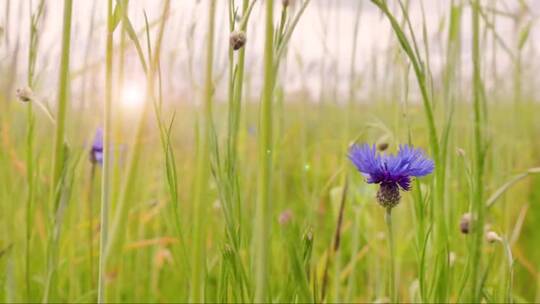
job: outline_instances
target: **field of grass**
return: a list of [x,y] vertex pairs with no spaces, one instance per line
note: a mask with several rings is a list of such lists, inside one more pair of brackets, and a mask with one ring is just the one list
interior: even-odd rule
[[[216,8],[220,0],[205,0],[204,37],[192,38],[204,41],[203,62],[193,67],[204,77],[200,85],[192,84],[194,102],[185,102],[174,92],[164,92],[162,69],[168,62],[161,52],[170,18],[176,18],[170,0],[159,1],[158,18],[134,25],[130,19],[129,0],[107,0],[103,23],[96,34],[105,38],[104,48],[90,50],[102,54],[102,69],[85,68],[75,74],[69,60],[73,49],[85,49],[72,43],[79,21],[72,18],[72,0],[62,0],[61,54],[53,64],[57,67],[53,101],[42,98],[44,76],[35,63],[44,51],[40,39],[48,1],[33,0],[28,7],[28,23],[13,31],[3,17],[0,47],[6,54],[0,58],[0,302],[221,302],[329,302],[540,302],[540,234],[536,233],[540,218],[540,106],[526,75],[533,22],[526,1],[519,1],[520,14],[511,10],[501,1],[445,0],[448,11],[441,23],[444,54],[441,72],[432,72],[427,24],[409,18],[409,5],[423,0],[362,0],[352,29],[352,42],[347,94],[336,94],[338,83],[327,80],[318,98],[308,90],[291,93],[286,84],[288,45],[298,35],[297,24],[316,1],[228,0],[229,12]],[[380,154],[396,153],[402,144],[421,148],[436,165],[433,173],[413,180],[411,191],[402,191],[398,206],[385,210],[377,201],[378,184],[369,184],[348,158],[352,144],[375,144]],[[355,71],[360,12],[368,6],[389,23],[390,41],[382,82],[365,81],[371,73]],[[121,103],[128,51],[134,52],[145,82],[143,104],[131,113]],[[251,70],[244,57],[253,49],[248,29],[251,22],[263,26],[261,70]],[[496,30],[495,21],[514,17],[517,29],[515,42],[505,41]],[[498,62],[489,60],[484,51],[489,47],[510,58],[509,71],[496,73]],[[215,48],[217,26],[229,26],[231,45],[228,49]],[[98,82],[99,94],[85,85],[76,92],[71,84],[75,76]],[[98,104],[82,107],[79,95]],[[18,1],[2,0],[1,7],[18,6]],[[225,67],[217,67],[216,58],[228,58]],[[251,86],[252,79],[262,79],[262,87]],[[16,73],[24,75],[25,82],[16,84]],[[217,86],[225,86],[225,94],[215,94]],[[18,40],[25,42],[25,48],[13,47]],[[486,83],[505,83],[499,87]]]

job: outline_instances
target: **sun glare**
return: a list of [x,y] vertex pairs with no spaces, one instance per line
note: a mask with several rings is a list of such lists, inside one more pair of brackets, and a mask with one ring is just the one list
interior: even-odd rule
[[122,91],[121,97],[121,101],[124,107],[129,109],[138,110],[143,107],[145,96],[144,91],[141,86],[133,83],[127,83],[124,87]]

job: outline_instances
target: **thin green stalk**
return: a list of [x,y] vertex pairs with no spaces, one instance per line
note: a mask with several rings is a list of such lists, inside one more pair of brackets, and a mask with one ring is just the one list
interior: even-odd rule
[[484,218],[485,216],[486,205],[483,200],[484,180],[483,176],[484,166],[483,120],[482,107],[482,88],[480,54],[480,26],[479,22],[480,16],[480,4],[478,0],[472,0],[472,28],[473,32],[472,43],[473,75],[473,101],[474,125],[474,173],[472,211],[473,217],[475,220],[474,224],[473,253],[472,262],[471,287],[470,301],[479,302],[482,296],[482,281],[480,273],[481,271]]
[[62,47],[60,60],[60,69],[58,93],[58,100],[56,120],[56,130],[55,134],[53,155],[51,193],[51,201],[54,203],[56,194],[55,190],[58,186],[58,183],[64,167],[64,152],[65,132],[66,116],[69,91],[69,73],[71,25],[72,9],[72,0],[65,0],[64,3],[63,29],[62,40]]
[[504,248],[504,250],[508,265],[508,275],[507,286],[505,294],[505,300],[503,300],[507,303],[513,303],[513,298],[512,294],[514,277],[514,261],[512,253],[511,246],[508,240],[505,239],[501,241]]
[[[118,234],[123,231],[128,210],[126,204],[134,199],[135,190],[141,156],[141,151],[147,125],[148,125],[148,116],[151,104],[149,101],[152,97],[153,92],[154,78],[157,70],[165,25],[169,13],[170,1],[167,0],[163,6],[163,10],[159,24],[158,36],[155,45],[155,55],[153,58],[150,47],[149,32],[150,27],[145,14],[146,24],[146,30],[148,41],[149,64],[150,66],[147,70],[147,64],[143,56],[140,60],[144,70],[147,71],[147,86],[146,90],[145,103],[141,111],[141,116],[136,128],[132,152],[129,158],[124,182],[122,186],[122,190],[115,208],[115,212],[106,248],[105,255],[108,257],[110,253],[119,248],[121,241]],[[141,47],[135,36],[134,42],[137,48]],[[130,24],[127,18],[126,19],[127,24]]]
[[216,0],[210,0],[208,15],[208,31],[206,61],[206,69],[204,95],[203,123],[199,127],[198,149],[195,185],[194,206],[193,241],[192,261],[190,293],[190,302],[198,303],[204,301],[206,266],[206,252],[205,248],[206,240],[206,231],[204,223],[206,216],[206,206],[208,202],[208,185],[210,173],[210,153],[209,149],[212,127],[212,108],[213,92],[214,88],[213,83],[214,30],[215,32],[215,26]]
[[[26,300],[31,302],[31,261],[30,257],[31,247],[32,217],[32,208],[34,201],[35,192],[34,159],[34,137],[35,117],[33,111],[33,101],[28,103],[27,112],[26,154],[27,195],[26,208],[26,233],[25,262]],[[27,83],[28,87],[32,90],[33,86],[36,60],[39,41],[38,28],[38,23],[42,15],[45,0],[41,0],[38,6],[36,13],[32,15],[32,1],[29,2],[29,17],[30,44],[28,50]]]
[[[239,126],[241,118],[243,85],[244,80],[245,60],[245,52],[247,45],[245,45],[237,51],[237,61],[235,65],[235,52],[232,46],[229,47],[229,97],[228,122],[227,137],[225,155],[225,162],[223,170],[219,167],[217,171],[223,171],[223,173],[218,172],[217,178],[220,189],[220,197],[223,202],[223,210],[225,218],[227,235],[228,241],[232,247],[232,255],[228,256],[235,270],[233,274],[231,282],[240,284],[239,287],[232,287],[236,289],[240,289],[238,293],[241,297],[237,299],[245,302],[248,298],[249,289],[244,267],[239,252],[241,239],[242,239],[240,226],[242,222],[242,218],[241,197],[238,170],[238,142]],[[249,0],[243,0],[242,9],[242,17],[239,30],[245,34],[247,30],[247,24],[251,11],[252,6],[257,1],[252,1],[250,6]],[[230,32],[235,33],[236,18],[235,3],[231,0],[229,3],[229,18]],[[220,165],[219,159],[215,159],[218,166]],[[220,154],[216,152],[218,158]]]
[[95,178],[96,164],[92,164],[90,173],[88,190],[87,201],[88,206],[87,210],[88,224],[88,247],[89,269],[89,286],[92,291],[94,287],[94,261],[93,254],[94,256],[93,236],[93,231],[94,227],[93,220],[93,194],[94,182]]
[[[380,8],[383,13],[387,16],[398,39],[403,49],[413,65],[414,72],[415,72],[422,99],[427,121],[430,144],[436,162],[438,162],[439,157],[439,145],[433,109],[431,100],[427,85],[427,78],[424,67],[416,47],[413,48],[404,32],[395,18],[389,10],[385,2],[381,0],[371,0],[374,4]],[[413,40],[414,46],[417,43]],[[407,21],[408,19],[408,15],[406,15]]]
[[345,173],[342,176],[343,181],[340,183],[343,185],[340,204],[339,213],[336,225],[336,231],[334,237],[333,253],[331,256],[335,257],[334,270],[334,276],[333,289],[334,289],[332,301],[335,302],[340,302],[342,301],[340,297],[341,282],[340,278],[341,272],[341,254],[342,250],[340,250],[343,226],[344,220],[344,216],[347,199],[348,189],[348,183],[347,170],[344,170]]
[[[347,106],[345,116],[345,126],[343,131],[342,146],[341,151],[347,151],[350,139],[350,132],[355,98],[356,86],[356,60],[358,40],[358,35],[362,9],[362,2],[358,2],[354,22],[352,39],[353,43],[351,50],[351,57],[349,75],[349,88]],[[342,251],[337,251],[336,248],[334,271],[334,286],[333,301],[344,301],[340,297],[341,280],[339,279],[341,272],[341,259]],[[339,225],[342,226],[343,215],[348,187],[348,170],[343,170],[341,177],[341,183],[343,191],[342,197],[343,195],[340,211]],[[346,167],[346,163],[348,160],[344,153],[341,159],[342,167]],[[345,301],[349,297],[350,293],[352,279],[351,278],[345,297]],[[359,241],[358,240],[354,240],[355,244]],[[357,247],[357,245],[352,247]]]
[[4,25],[5,23],[4,35],[3,35],[5,39],[4,42],[6,46],[6,49],[9,49],[10,41],[10,19],[11,13],[10,15],[11,0],[7,0],[6,3],[5,8]]
[[399,301],[397,292],[396,287],[396,264],[395,255],[394,242],[392,222],[391,216],[392,208],[385,208],[385,222],[387,226],[387,232],[388,246],[390,262],[388,282],[388,286],[389,290],[390,300],[392,303],[396,303]]
[[[91,72],[86,70],[90,67],[89,61],[91,57],[90,54],[91,49],[94,30],[95,19],[96,11],[95,7],[98,1],[94,1],[92,5],[91,13],[90,14],[90,18],[89,29],[85,47],[84,56],[84,61],[83,65],[85,72],[82,79],[82,89],[83,91],[81,97],[81,109],[86,110],[88,96],[87,95],[87,89],[89,81],[90,76]],[[80,111],[80,114],[84,113],[84,111]]]
[[[72,13],[72,0],[64,0],[64,6],[63,23],[62,44],[59,75],[58,100],[57,108],[56,125],[53,153],[53,159],[51,173],[50,205],[55,215],[58,205],[61,186],[60,184],[62,172],[65,170],[65,130],[66,118],[69,90],[69,74],[71,25]],[[48,245],[48,249],[47,276],[43,296],[43,302],[48,302],[49,298],[52,281],[56,266],[54,259],[54,254],[57,243],[56,239],[49,237],[50,241]],[[51,228],[49,233],[54,234]]]
[[443,141],[439,142],[433,107],[433,96],[429,92],[428,79],[429,81],[429,62],[425,65],[419,52],[409,16],[405,6],[400,0],[399,3],[401,10],[405,17],[406,23],[412,38],[409,39],[400,25],[389,9],[385,1],[381,0],[370,0],[386,15],[390,22],[394,32],[403,50],[411,62],[416,76],[421,95],[428,128],[429,140],[431,149],[435,162],[436,171],[435,169],[434,217],[436,220],[436,236],[435,240],[437,249],[436,252],[438,263],[434,264],[439,267],[436,277],[433,281],[433,285],[436,289],[434,301],[443,302],[447,301],[447,288],[449,276],[447,263],[448,259],[449,245],[447,231],[448,231],[444,206],[445,194],[444,196],[446,176],[446,150],[449,126],[443,135]]
[[112,130],[112,117],[111,113],[112,105],[112,93],[113,53],[113,42],[114,22],[113,7],[112,0],[108,0],[107,5],[107,29],[106,52],[106,68],[105,83],[104,118],[103,158],[101,198],[100,250],[98,284],[98,295],[97,299],[98,303],[104,303],[106,300],[106,292],[105,277],[107,258],[106,251],[108,239],[109,227],[109,204],[111,181],[110,171],[112,166],[111,140]]
[[[236,71],[233,80],[232,100],[230,113],[231,117],[229,121],[230,122],[229,131],[229,146],[228,150],[230,154],[232,164],[234,167],[234,162],[236,161],[237,155],[238,130],[239,126],[241,111],[241,107],[243,87],[245,67],[245,54],[247,45],[245,45],[239,50]],[[242,12],[245,15],[250,13],[249,6],[249,0],[243,0]],[[247,20],[241,24],[240,30],[247,34]]]
[[354,213],[354,218],[352,231],[352,242],[349,253],[351,257],[353,257],[350,265],[353,270],[348,277],[347,284],[347,289],[345,297],[343,300],[345,302],[352,302],[353,300],[354,292],[357,292],[356,288],[357,286],[357,278],[355,275],[356,267],[358,260],[355,256],[359,253],[360,243],[361,234],[360,236],[361,226],[360,224],[361,220],[361,212],[362,210],[360,206],[357,206],[353,209]]
[[274,72],[274,36],[273,13],[274,4],[273,0],[265,0],[266,7],[264,63],[264,84],[260,110],[260,135],[258,145],[258,160],[259,164],[258,173],[258,188],[255,220],[254,249],[255,292],[254,301],[258,303],[265,302],[269,300],[267,293],[268,287],[268,249],[270,242],[270,237],[269,232],[271,223],[270,219],[271,213],[270,197],[271,179],[272,141],[272,112]]
[[[120,41],[117,52],[117,68],[116,66],[117,80],[116,89],[114,93],[114,100],[119,101],[114,105],[112,105],[112,111],[114,119],[111,136],[113,142],[121,142],[122,138],[124,118],[121,101],[125,86],[125,75],[126,55],[128,34],[128,27],[129,21],[128,16],[129,0],[119,0],[116,9],[120,10],[122,15],[121,20]],[[121,184],[123,169],[119,166],[113,165],[111,172],[112,194],[110,198],[110,205],[115,205],[118,200],[120,194],[119,187]],[[122,151],[119,149],[115,149],[113,159],[121,159],[122,155]]]
[[30,277],[32,272],[31,269],[31,243],[32,221],[32,208],[34,200],[35,189],[34,174],[34,157],[33,153],[34,141],[34,133],[35,119],[31,103],[29,103],[27,110],[27,123],[28,125],[26,139],[26,164],[27,168],[26,172],[27,176],[27,182],[28,190],[26,206],[26,235],[25,258],[26,269],[25,270],[26,291],[27,301],[31,301],[31,281]]
[[346,113],[346,119],[343,142],[343,148],[345,151],[348,147],[349,143],[350,130],[352,118],[352,113],[354,105],[356,88],[356,63],[358,43],[358,35],[362,9],[362,3],[363,2],[359,1],[354,21],[352,41],[353,43],[351,50],[351,56],[349,76],[349,84],[348,107]]

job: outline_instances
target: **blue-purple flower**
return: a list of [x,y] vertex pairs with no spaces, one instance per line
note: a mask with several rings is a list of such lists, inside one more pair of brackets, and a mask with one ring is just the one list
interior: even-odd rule
[[400,145],[399,150],[396,155],[388,154],[378,154],[375,145],[370,147],[367,143],[362,145],[353,145],[350,149],[349,154],[349,158],[356,167],[367,179],[367,183],[374,183],[380,185],[377,195],[377,200],[383,207],[392,208],[398,204],[400,200],[400,189],[404,191],[410,190],[412,178],[427,175],[434,171],[434,162],[426,156],[423,150],[406,145]]
[[95,133],[94,138],[90,151],[90,160],[92,164],[96,164],[97,163],[101,165],[103,162],[103,130],[102,128],[98,128]]

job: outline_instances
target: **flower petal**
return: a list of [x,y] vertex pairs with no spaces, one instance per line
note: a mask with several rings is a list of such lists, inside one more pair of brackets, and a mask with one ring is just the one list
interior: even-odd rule
[[434,162],[426,156],[422,149],[412,147],[407,145],[402,145],[400,148],[396,157],[400,159],[401,163],[398,169],[400,175],[414,176],[418,177],[427,175],[433,172],[434,168]]
[[367,143],[362,145],[354,145],[350,148],[348,156],[351,161],[361,173],[363,173],[368,179],[367,183],[377,183],[381,182],[384,177],[384,172],[380,156],[376,152],[376,148],[374,144],[371,148]]
[[98,128],[96,131],[93,142],[92,147],[93,150],[103,150],[103,130],[102,128]]

